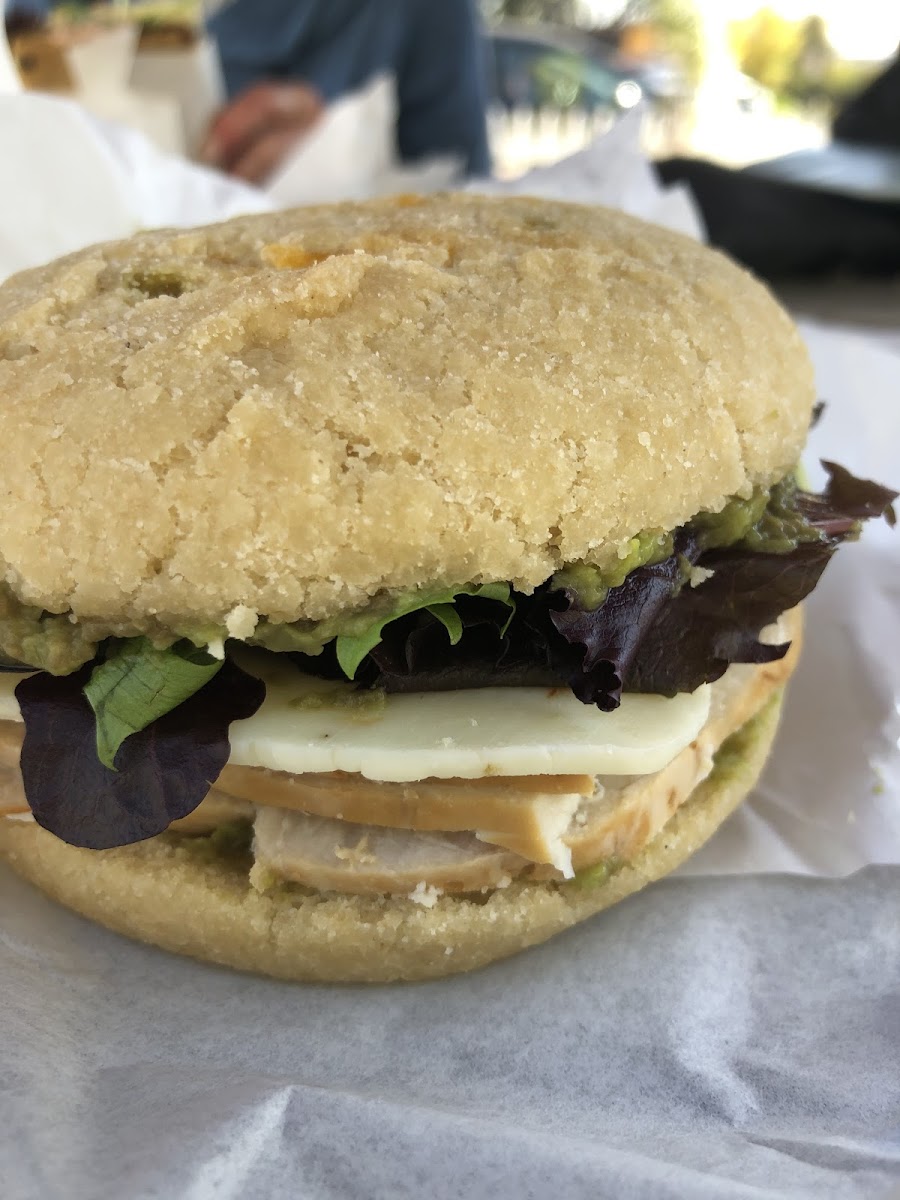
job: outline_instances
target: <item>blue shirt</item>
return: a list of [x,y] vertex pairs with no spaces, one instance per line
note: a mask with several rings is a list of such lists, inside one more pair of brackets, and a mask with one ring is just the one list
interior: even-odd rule
[[473,0],[234,0],[212,16],[208,26],[218,43],[229,96],[263,79],[296,79],[313,83],[328,101],[360,87],[380,71],[390,71],[397,80],[398,102],[397,144],[401,158],[408,161],[431,155],[451,153],[463,159],[467,174],[487,174],[490,170],[485,118],[485,79],[483,45]]
[[[302,80],[315,85],[327,101],[360,87],[379,72],[390,71],[396,78],[398,97],[397,147],[402,160],[411,161],[431,155],[452,154],[462,159],[467,175],[491,173],[485,120],[486,84],[483,45],[474,0],[232,0],[212,16],[207,25],[218,44],[229,98],[261,80]],[[7,0],[7,12],[16,8],[46,12],[54,0]]]

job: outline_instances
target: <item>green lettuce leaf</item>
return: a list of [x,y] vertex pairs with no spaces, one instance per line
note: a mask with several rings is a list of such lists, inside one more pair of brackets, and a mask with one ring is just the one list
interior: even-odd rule
[[429,605],[426,610],[442,624],[447,631],[451,647],[455,646],[462,636],[463,630],[462,621],[456,609],[452,603]]
[[133,638],[118,643],[110,656],[93,670],[83,691],[96,717],[97,754],[103,764],[113,771],[117,752],[126,738],[141,731],[191,697],[217,674],[223,663],[187,642],[180,642],[166,649],[157,649],[145,638]]
[[19,682],[15,690],[26,728],[20,763],[25,792],[37,823],[70,845],[98,850],[127,845],[158,835],[199,806],[228,760],[230,749],[228,732],[232,722],[250,717],[264,701],[265,684],[226,660],[211,680],[176,708],[125,740],[116,756],[116,769],[109,769],[97,756],[96,718],[84,691],[92,671],[90,664],[62,678],[40,671]]
[[364,629],[354,634],[339,635],[336,640],[336,656],[341,669],[349,679],[353,679],[361,662],[381,641],[384,628],[393,621],[423,609],[427,610],[441,622],[449,634],[451,645],[455,645],[462,635],[462,624],[453,604],[456,595],[466,595],[497,601],[506,605],[510,611],[502,632],[504,633],[516,609],[509,583],[492,583],[481,585],[461,585],[435,592],[418,594],[403,598],[386,614],[381,614]]

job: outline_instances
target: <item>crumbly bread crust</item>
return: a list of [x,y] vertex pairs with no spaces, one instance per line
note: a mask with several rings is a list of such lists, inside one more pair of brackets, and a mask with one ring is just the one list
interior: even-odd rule
[[779,687],[758,712],[719,751],[713,771],[635,860],[595,885],[517,882],[479,899],[442,896],[428,909],[409,899],[297,892],[260,895],[249,886],[246,862],[204,856],[189,839],[160,838],[118,850],[95,852],[70,847],[34,824],[0,819],[0,857],[53,898],[113,930],[180,954],[285,979],[313,982],[383,982],[426,979],[474,969],[538,943],[617,902],[673,870],[705,842],[755,785],[777,729],[783,691]]
[[814,396],[810,363],[794,326],[763,286],[725,257],[690,240],[616,212],[517,197],[441,196],[307,209],[246,218],[195,231],[162,231],[86,250],[6,282],[0,297],[0,470],[5,486],[0,555],[6,579],[23,601],[122,631],[230,618],[235,632],[250,631],[257,612],[279,621],[325,618],[363,605],[380,590],[403,591],[421,584],[508,580],[529,591],[566,561],[606,561],[638,530],[673,526],[784,474],[799,457]]

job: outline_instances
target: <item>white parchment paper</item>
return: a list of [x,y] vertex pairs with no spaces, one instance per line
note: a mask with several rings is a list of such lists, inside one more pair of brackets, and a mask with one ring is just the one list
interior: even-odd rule
[[[806,606],[805,650],[789,691],[781,733],[755,797],[682,871],[703,874],[774,870],[827,875],[848,873],[870,863],[900,863],[900,532],[881,522],[869,525],[859,543],[845,547],[834,558]],[[835,460],[862,475],[900,487],[900,355],[856,331],[804,322],[801,327],[815,363],[819,392],[828,405],[818,427],[811,432],[806,459],[813,480],[822,481],[819,458]]]
[[383,988],[290,986],[194,964],[121,940],[57,908],[9,875],[0,873],[0,1001],[0,1151],[4,1197],[12,1200],[532,1200],[876,1200],[900,1183],[900,943],[900,870],[874,868],[841,881],[776,878],[669,880],[524,956],[471,975],[431,984]]
[[642,111],[640,107],[630,112],[581,151],[553,165],[536,168],[515,180],[472,181],[470,190],[498,194],[520,193],[573,202],[602,204],[625,211],[702,240],[703,228],[699,211],[686,186],[679,184],[663,189],[657,181],[653,168],[640,149]]
[[[782,735],[756,796],[689,866],[695,878],[673,878],[544,946],[474,975],[426,985],[386,988],[294,987],[199,965],[124,941],[60,909],[0,868],[0,1185],[4,1200],[342,1200],[346,1197],[640,1200],[809,1200],[889,1196],[900,1181],[900,867],[900,852],[900,537],[878,527],[839,554],[808,607],[807,650],[788,700]],[[126,133],[66,116],[65,136],[87,138],[86,158],[66,157],[67,190],[6,123],[16,103],[16,120],[28,119],[33,97],[0,100],[0,155],[5,163],[0,230],[14,230],[33,192],[44,215],[0,242],[0,274],[98,237],[95,205],[106,205],[102,236],[117,236],[143,223],[189,223],[266,207],[265,197],[156,154]],[[887,482],[898,482],[900,359],[858,332],[808,325],[805,330],[829,410],[811,439],[811,460],[821,453]],[[672,206],[621,144],[606,179],[599,148],[534,183],[544,194],[617,201],[688,230],[695,224],[682,196]],[[66,208],[73,188],[86,200]]]
[[4,94],[0,77],[0,162],[4,163],[0,193],[0,280],[16,271],[35,266],[95,242],[127,236],[140,228],[201,224],[271,208],[271,203],[260,191],[157,150],[143,135],[114,123],[100,121],[72,102],[37,94]]
[[458,186],[463,166],[457,156],[447,155],[428,158],[413,164],[400,163],[396,147],[397,101],[395,79],[389,74],[379,74],[356,92],[341,97],[331,104],[313,130],[289,155],[264,190],[276,207],[360,199],[403,192],[431,192]]

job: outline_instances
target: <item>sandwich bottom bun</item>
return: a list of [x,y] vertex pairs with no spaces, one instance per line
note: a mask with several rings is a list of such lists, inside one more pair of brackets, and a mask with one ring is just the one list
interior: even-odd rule
[[598,879],[596,871],[564,883],[515,881],[504,889],[473,897],[440,896],[429,909],[406,898],[314,893],[299,888],[260,895],[248,883],[249,854],[212,853],[208,840],[169,835],[120,849],[98,852],[70,847],[32,822],[0,819],[0,857],[54,899],[110,929],[176,953],[284,979],[315,982],[381,982],[429,979],[478,968],[540,942],[621,900],[675,869],[705,842],[752,789],[765,762],[777,728],[788,661],[757,669],[768,682],[759,710],[717,748],[713,770],[636,858]]

